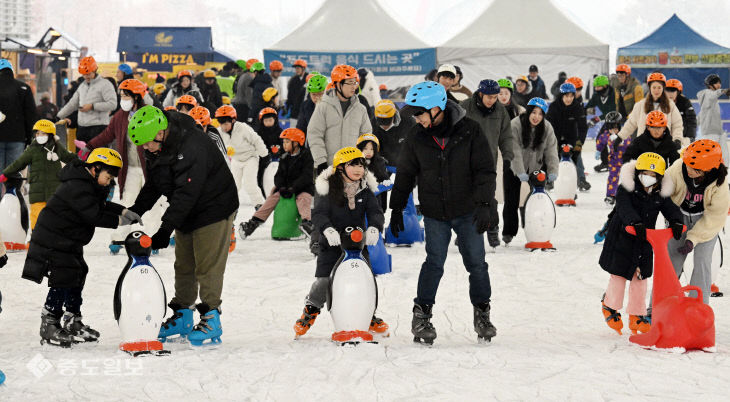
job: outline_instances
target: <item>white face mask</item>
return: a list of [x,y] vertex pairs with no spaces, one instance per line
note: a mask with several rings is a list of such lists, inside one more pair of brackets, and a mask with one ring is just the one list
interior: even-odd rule
[[47,135],[41,135],[43,136],[38,136],[36,137],[36,141],[37,143],[42,145],[47,143],[49,138]]
[[126,111],[130,111],[131,110],[134,103],[133,104],[133,100],[128,100],[122,99],[120,102],[120,106],[122,110]]
[[639,174],[639,179],[643,186],[648,188],[652,186],[657,183],[657,178],[655,177],[644,174]]

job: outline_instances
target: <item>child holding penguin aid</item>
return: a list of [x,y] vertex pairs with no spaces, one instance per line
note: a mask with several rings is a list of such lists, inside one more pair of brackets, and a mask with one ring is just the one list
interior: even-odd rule
[[[653,249],[646,239],[646,229],[654,229],[659,211],[667,219],[675,239],[680,239],[683,229],[682,214],[670,197],[674,189],[674,185],[670,177],[665,176],[666,165],[665,158],[656,153],[647,152],[640,155],[637,159],[623,164],[620,173],[619,187],[616,194],[616,212],[612,216],[608,224],[608,232],[599,261],[600,267],[611,275],[602,302],[603,315],[608,326],[621,334],[623,323],[619,310],[623,307],[626,280],[630,281],[629,286],[629,298],[626,311],[629,315],[629,328],[633,333],[650,331],[651,324],[647,316],[646,296],[647,288],[647,279],[653,274]],[[627,226],[633,226],[636,232],[635,236],[625,231]]]
[[[332,168],[325,169],[317,178],[315,183],[317,192],[312,213],[312,221],[315,228],[326,241],[321,243],[321,250],[318,255],[314,282],[305,300],[305,305],[302,317],[295,322],[294,329],[297,337],[304,335],[314,323],[326,301],[329,284],[329,276],[342,253],[340,248],[342,232],[348,227],[365,227],[367,217],[367,225],[364,242],[370,246],[377,244],[384,222],[384,214],[373,192],[378,187],[375,177],[368,169],[363,153],[355,147],[345,147],[336,152],[333,158]],[[386,335],[389,327],[383,320],[373,315],[368,331]],[[367,248],[362,252],[367,259]]]
[[36,228],[32,234],[22,277],[40,284],[47,275],[50,288],[42,311],[40,332],[41,342],[66,347],[72,343],[98,340],[99,332],[82,323],[81,309],[82,299],[81,295],[89,268],[83,258],[83,247],[91,241],[96,227],[116,228],[120,225],[129,225],[142,222],[140,216],[118,204],[106,201],[109,193],[109,188],[122,167],[122,159],[119,153],[109,148],[95,148],[85,162],[76,160],[66,165],[59,173],[61,184],[40,213]]
[[27,166],[31,166],[28,174],[30,211],[30,223],[31,229],[35,228],[39,214],[60,184],[58,173],[62,167],[62,162],[67,164],[76,159],[75,155],[64,148],[56,135],[56,127],[50,120],[40,119],[33,126],[34,139],[17,160],[5,168],[0,175],[0,183],[6,182],[6,176],[23,170]]

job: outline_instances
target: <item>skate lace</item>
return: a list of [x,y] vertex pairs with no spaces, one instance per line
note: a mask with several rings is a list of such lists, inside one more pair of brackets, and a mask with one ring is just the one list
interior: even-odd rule
[[208,324],[208,320],[212,319],[214,317],[211,315],[206,315],[202,317],[201,318],[200,322],[196,325],[195,324],[194,330],[196,330],[200,331],[204,333],[208,333],[208,331],[214,329]]
[[604,305],[603,304],[603,309],[609,312],[609,316],[605,318],[605,321],[608,322],[612,320],[614,321],[618,321],[622,318],[621,317],[620,313]]
[[181,317],[183,317],[181,313],[176,312],[170,317],[164,321],[162,325],[164,329],[168,329],[172,326],[176,326],[176,320]]
[[481,327],[489,327],[493,326],[490,321],[490,312],[488,311],[478,311],[478,325]]
[[645,323],[649,324],[649,322],[647,318],[647,316],[639,315],[636,320],[636,324],[640,324]]

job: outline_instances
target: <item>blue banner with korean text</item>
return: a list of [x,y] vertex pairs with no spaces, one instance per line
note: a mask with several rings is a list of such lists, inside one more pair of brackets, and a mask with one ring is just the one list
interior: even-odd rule
[[371,52],[321,52],[274,50],[264,50],[264,60],[266,65],[275,60],[281,61],[284,65],[283,75],[292,76],[294,71],[292,65],[295,60],[301,59],[307,62],[307,70],[320,72],[328,76],[334,66],[340,64],[347,64],[357,68],[366,68],[370,70],[376,75],[425,75],[436,66],[436,52],[434,48]]

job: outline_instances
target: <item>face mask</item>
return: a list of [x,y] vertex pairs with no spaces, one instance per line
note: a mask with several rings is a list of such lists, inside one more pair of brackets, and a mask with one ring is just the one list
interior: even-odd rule
[[643,186],[648,188],[652,186],[657,183],[657,178],[643,174],[639,174],[639,179]]
[[120,105],[121,109],[125,111],[129,111],[131,110],[133,105],[133,101],[131,100],[126,100],[124,99],[120,101]]
[[36,137],[36,141],[37,143],[42,145],[47,143],[49,138],[47,135],[44,135]]

